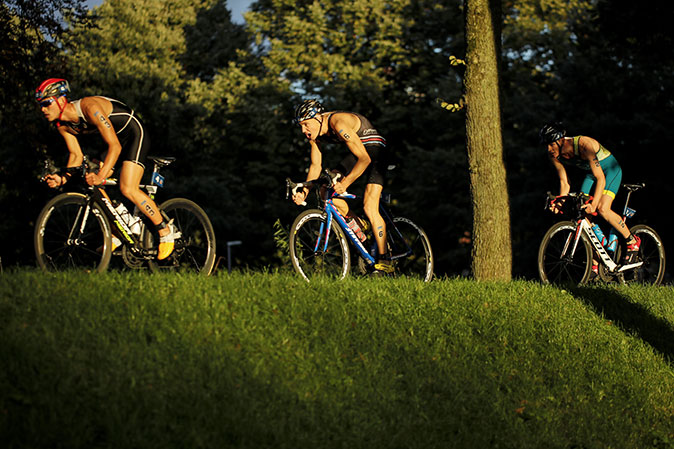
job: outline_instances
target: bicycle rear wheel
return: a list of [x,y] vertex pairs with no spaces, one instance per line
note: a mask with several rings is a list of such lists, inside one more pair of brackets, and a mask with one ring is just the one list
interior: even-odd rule
[[44,270],[51,271],[60,271],[73,269],[102,272],[107,269],[112,254],[110,225],[102,210],[95,203],[89,210],[87,197],[79,193],[64,193],[54,198],[47,203],[41,212],[36,222],[34,236],[34,244],[38,266]]
[[643,261],[643,265],[636,269],[624,272],[624,281],[627,283],[639,283],[655,285],[659,285],[664,277],[665,266],[666,262],[665,255],[664,246],[660,237],[653,229],[645,225],[634,225],[631,229],[632,234],[641,238],[641,245],[639,251],[639,260]]
[[434,260],[429,239],[423,229],[408,219],[400,217],[394,217],[392,225],[387,226],[387,240],[393,261],[397,275],[420,279],[428,283],[433,277]]
[[[171,221],[181,235],[175,241],[175,247],[173,253],[167,258],[160,261],[155,259],[147,261],[152,271],[164,271],[197,272],[204,275],[209,275],[213,268],[216,256],[216,243],[214,230],[208,216],[202,208],[192,201],[184,198],[176,198],[168,200],[159,206],[167,221]],[[153,229],[146,227],[143,236],[143,243],[145,248],[156,248],[159,238],[157,232]]]
[[323,211],[316,209],[303,211],[295,220],[290,231],[290,255],[294,269],[308,281],[318,276],[324,276],[342,279],[350,272],[350,254],[347,239],[343,231],[336,223],[332,222],[329,239],[325,247],[325,238],[327,234],[327,216]]
[[553,225],[544,236],[539,249],[538,260],[539,275],[542,282],[558,285],[579,285],[588,281],[591,272],[592,258],[591,245],[584,236],[580,237],[578,246],[572,254],[577,224],[570,221],[564,221]]

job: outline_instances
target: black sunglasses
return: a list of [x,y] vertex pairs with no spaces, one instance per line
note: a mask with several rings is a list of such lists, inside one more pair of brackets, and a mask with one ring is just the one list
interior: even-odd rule
[[45,108],[50,106],[55,100],[56,99],[50,98],[52,99],[49,99],[38,102],[38,104],[41,108]]

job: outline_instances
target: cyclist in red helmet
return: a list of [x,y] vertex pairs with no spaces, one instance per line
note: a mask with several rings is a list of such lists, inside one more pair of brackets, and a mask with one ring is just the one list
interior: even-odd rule
[[[303,133],[310,142],[310,164],[307,181],[318,179],[322,169],[322,155],[319,143],[330,141],[345,144],[350,152],[341,162],[337,169],[344,177],[333,186],[336,193],[344,193],[361,175],[365,178],[366,186],[363,201],[364,210],[371,224],[378,249],[377,259],[374,267],[376,273],[390,273],[394,271],[386,246],[386,225],[379,211],[379,203],[387,169],[387,160],[386,141],[365,116],[352,112],[340,111],[326,112],[319,101],[311,99],[305,101],[295,108],[295,123],[299,124]],[[306,189],[294,195],[293,200],[298,204],[303,203],[308,193]],[[335,201],[343,216],[348,216],[348,206],[346,202]]]
[[[584,193],[590,195],[590,190],[594,184],[593,201],[586,205],[586,212],[590,214],[597,212],[621,235],[625,238],[627,249],[624,260],[624,264],[633,263],[640,246],[640,238],[632,234],[620,216],[612,210],[612,205],[621,184],[622,170],[615,157],[595,139],[585,136],[566,137],[566,131],[562,123],[554,123],[543,126],[539,132],[540,143],[546,146],[549,158],[556,170],[560,180],[560,196],[566,196],[570,191],[570,186],[565,166],[574,166],[587,173],[580,190]],[[552,211],[559,212],[555,207]]]
[[[86,175],[86,182],[90,185],[101,185],[112,173],[113,169],[120,159],[122,164],[119,174],[119,184],[121,193],[138,207],[157,227],[160,238],[157,259],[166,259],[172,253],[174,246],[174,230],[172,224],[166,222],[155,203],[139,186],[145,168],[144,163],[149,147],[149,139],[140,120],[128,106],[117,100],[100,96],[91,96],[72,101],[67,100],[70,88],[66,79],[50,78],[41,83],[35,91],[36,100],[44,117],[50,122],[55,122],[59,133],[64,139],[69,152],[67,167],[80,167],[83,162],[83,155],[78,139],[81,135],[96,133],[100,135],[108,147],[106,155],[98,173],[91,172]],[[45,180],[50,188],[57,188],[68,182],[71,174],[67,172],[62,175],[56,174],[46,175]],[[114,236],[113,247],[122,243]]]

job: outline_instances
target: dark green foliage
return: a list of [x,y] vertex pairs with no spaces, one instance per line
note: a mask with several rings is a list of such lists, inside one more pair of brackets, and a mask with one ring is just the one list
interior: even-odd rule
[[0,5],[0,211],[0,256],[5,264],[32,263],[32,223],[45,201],[45,189],[38,180],[44,158],[63,154],[64,146],[48,133],[40,118],[34,99],[34,90],[43,79],[52,76],[68,76],[66,58],[58,41],[69,31],[64,18],[85,28],[91,26],[90,18],[85,16],[86,8],[84,0],[4,0]]
[[[48,75],[69,77],[76,97],[93,94],[108,95],[129,103],[144,120],[152,140],[152,154],[177,156],[178,162],[167,171],[168,189],[161,196],[182,195],[199,202],[212,217],[219,242],[242,240],[244,245],[236,250],[237,263],[258,267],[274,267],[281,263],[275,256],[274,222],[288,226],[300,209],[285,200],[284,178],[303,179],[308,165],[308,144],[291,121],[293,105],[305,96],[320,97],[328,108],[353,110],[364,114],[385,134],[397,165],[386,188],[396,198],[395,212],[413,219],[428,232],[437,260],[438,274],[461,274],[469,264],[465,232],[472,228],[463,113],[450,114],[435,104],[437,96],[456,102],[462,93],[462,69],[450,66],[449,56],[464,57],[462,1],[257,1],[244,26],[232,23],[225,0],[105,0],[93,16],[82,16],[84,1],[4,1],[0,9],[0,25],[3,31],[0,124],[0,236],[3,265],[32,264],[32,222],[51,193],[36,180],[45,155],[63,166],[66,152],[59,136],[42,121],[32,102],[33,87]],[[572,0],[567,2],[504,1],[502,95],[504,148],[510,195],[515,277],[534,277],[537,246],[550,220],[542,211],[545,191],[558,189],[556,177],[537,142],[537,131],[544,120],[565,120],[571,133],[594,136],[616,155],[624,169],[624,182],[645,181],[649,187],[633,199],[638,219],[655,227],[668,244],[666,214],[659,213],[662,199],[672,194],[668,175],[669,143],[674,137],[672,102],[671,12],[665,7],[626,2]],[[338,162],[347,150],[342,146],[326,151],[326,165]],[[101,146],[92,141],[84,145],[98,153]],[[58,11],[74,6],[73,14]]]

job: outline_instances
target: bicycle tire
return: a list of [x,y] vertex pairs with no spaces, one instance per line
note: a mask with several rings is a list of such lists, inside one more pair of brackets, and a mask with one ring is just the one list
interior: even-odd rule
[[[196,272],[208,276],[212,271],[216,257],[216,244],[215,233],[211,222],[204,210],[191,200],[180,198],[172,198],[158,206],[167,220],[172,220],[181,235],[175,242],[174,252],[167,258],[161,261],[154,259],[147,262],[152,271],[159,272],[163,271]],[[144,230],[142,240],[145,248],[154,248],[159,240],[157,231],[146,226]]]
[[346,277],[350,271],[350,252],[347,238],[341,228],[333,221],[331,227],[330,238],[327,249],[323,250],[321,244],[319,249],[315,250],[320,235],[325,235],[325,227],[327,223],[327,215],[319,209],[311,209],[300,213],[291,226],[289,243],[291,260],[294,268],[305,280],[309,281],[313,278],[320,276],[342,279]]
[[636,225],[631,227],[631,233],[641,239],[641,245],[639,251],[639,260],[644,262],[642,266],[638,268],[624,272],[623,277],[625,283],[637,283],[655,285],[659,285],[662,281],[664,276],[666,261],[664,246],[660,236],[650,227],[646,225]]
[[[84,226],[84,231],[80,233],[82,214],[88,202],[87,197],[80,193],[69,192],[56,196],[45,205],[37,219],[34,234],[34,244],[38,266],[46,271],[61,271],[73,269],[101,272],[105,271],[108,267],[112,253],[111,231],[109,222],[105,215],[98,205],[94,204]],[[73,231],[78,234],[74,239]]]
[[538,268],[541,281],[547,284],[562,285],[582,285],[590,279],[592,260],[592,250],[590,242],[582,234],[572,260],[562,254],[568,242],[573,243],[577,227],[577,223],[570,221],[565,221],[554,224],[546,233],[540,244],[538,256]]
[[[429,282],[433,278],[434,260],[431,246],[427,235],[423,229],[407,218],[400,217],[396,217],[392,219],[394,227],[387,227],[387,240],[395,268],[395,272],[397,276],[404,276],[417,279],[421,279],[425,282]],[[408,248],[412,250],[412,254],[405,257],[397,258],[396,255],[408,252]]]

